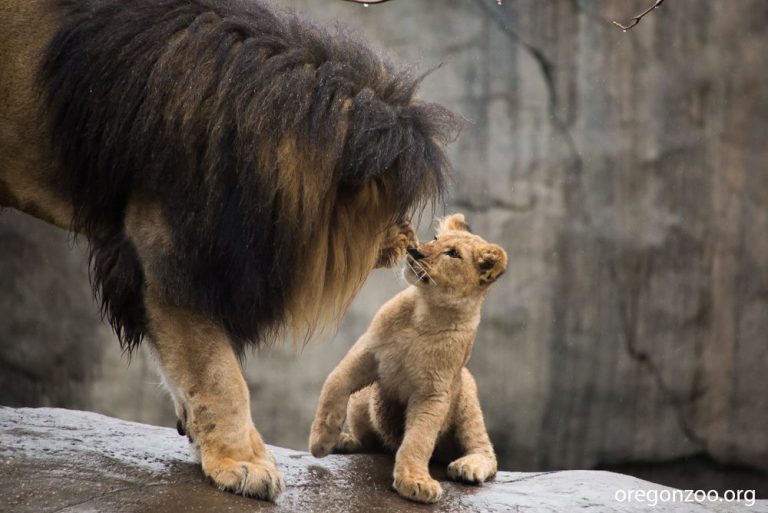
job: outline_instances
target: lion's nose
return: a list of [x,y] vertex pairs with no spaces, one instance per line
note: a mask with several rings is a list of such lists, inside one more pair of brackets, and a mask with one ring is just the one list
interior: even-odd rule
[[419,260],[425,258],[426,255],[425,255],[418,250],[419,249],[412,247],[410,247],[406,249],[408,253],[414,260]]

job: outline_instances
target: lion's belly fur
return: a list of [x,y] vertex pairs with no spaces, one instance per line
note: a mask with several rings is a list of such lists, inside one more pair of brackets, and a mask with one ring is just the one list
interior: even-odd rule
[[447,164],[441,146],[457,125],[449,111],[412,99],[416,81],[347,35],[332,35],[299,16],[275,12],[268,3],[223,0],[0,0],[0,203],[89,237],[93,285],[102,302],[102,310],[127,348],[135,347],[147,332],[143,298],[148,287],[166,303],[200,313],[226,329],[237,350],[290,329],[296,334],[309,333],[316,324],[339,317],[377,261],[386,230],[418,205],[440,193]]
[[55,29],[56,19],[44,0],[0,0],[0,206],[12,207],[64,228],[69,228],[72,215],[72,210],[69,198],[57,191],[55,185],[56,165],[47,131],[43,128],[45,118],[41,115],[37,85],[35,81],[36,66]]

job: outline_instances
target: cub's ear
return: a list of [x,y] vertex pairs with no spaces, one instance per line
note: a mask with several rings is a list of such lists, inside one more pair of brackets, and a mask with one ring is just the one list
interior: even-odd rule
[[494,244],[489,244],[478,247],[475,258],[480,274],[480,285],[487,285],[491,284],[503,274],[507,267],[508,259],[506,252],[499,246]]
[[437,231],[438,235],[445,232],[452,231],[462,231],[471,232],[469,225],[465,221],[464,215],[460,213],[455,213],[439,220]]

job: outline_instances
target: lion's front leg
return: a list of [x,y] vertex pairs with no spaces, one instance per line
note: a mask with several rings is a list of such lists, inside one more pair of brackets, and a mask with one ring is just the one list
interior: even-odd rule
[[219,488],[240,494],[274,501],[284,488],[283,479],[252,421],[250,413],[249,393],[238,362],[229,340],[223,330],[209,321],[184,309],[166,306],[149,295],[146,301],[150,326],[151,346],[176,404],[177,412],[186,417],[184,428],[199,453],[203,471]]

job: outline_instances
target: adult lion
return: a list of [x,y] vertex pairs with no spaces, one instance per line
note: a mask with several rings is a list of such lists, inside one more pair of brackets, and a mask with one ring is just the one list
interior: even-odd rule
[[392,263],[405,249],[409,231],[403,221],[414,207],[440,193],[447,165],[441,146],[456,128],[456,120],[445,108],[413,100],[417,79],[395,68],[345,33],[333,34],[298,17],[253,0],[0,0],[0,206],[10,206],[89,238],[93,285],[106,316],[126,348],[133,349],[147,335],[184,430],[199,450],[203,472],[224,489],[269,500],[279,496],[283,481],[251,420],[248,392],[237,359],[248,345],[288,332],[307,335],[318,322],[338,318],[373,267]]

